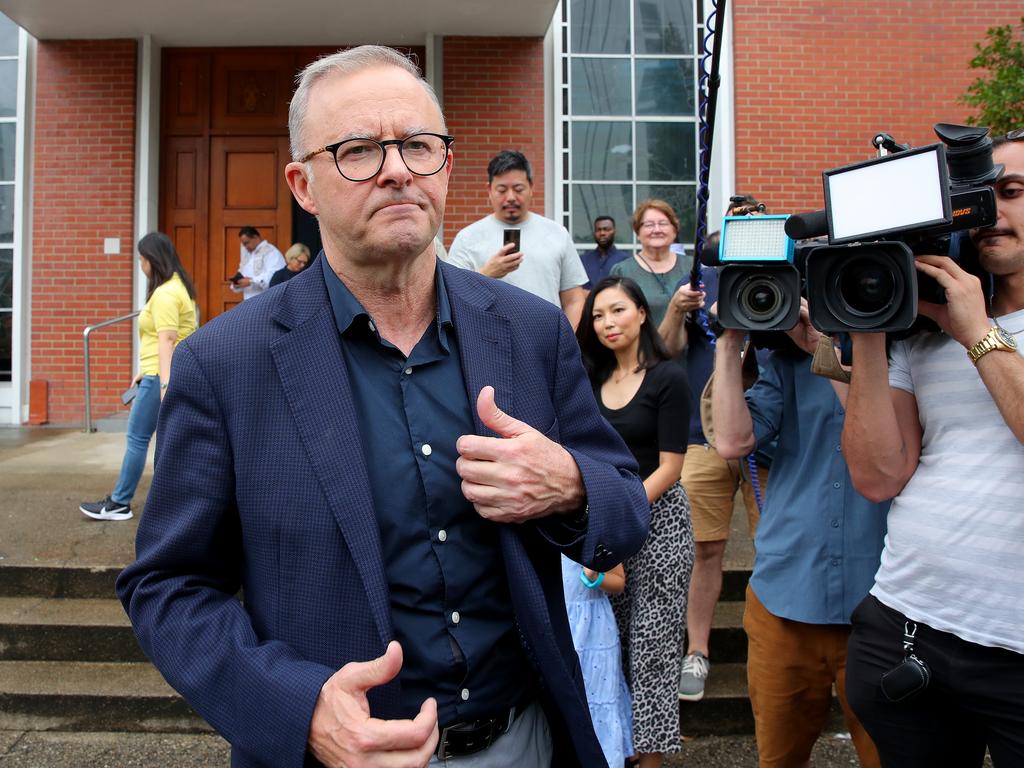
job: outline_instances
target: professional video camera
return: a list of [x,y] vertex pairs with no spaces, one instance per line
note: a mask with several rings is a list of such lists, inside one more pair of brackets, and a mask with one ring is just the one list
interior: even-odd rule
[[945,302],[943,291],[934,281],[918,275],[914,267],[914,255],[949,255],[970,271],[980,271],[967,230],[992,225],[996,219],[995,197],[991,185],[1004,169],[992,163],[992,149],[987,128],[938,123],[933,128],[942,143],[914,149],[896,143],[888,134],[878,134],[873,141],[881,157],[823,172],[826,209],[787,218],[785,232],[798,241],[827,234],[829,245],[812,248],[807,257],[805,276],[811,323],[822,332],[863,331],[881,332],[906,331],[915,324],[918,296],[933,302]]

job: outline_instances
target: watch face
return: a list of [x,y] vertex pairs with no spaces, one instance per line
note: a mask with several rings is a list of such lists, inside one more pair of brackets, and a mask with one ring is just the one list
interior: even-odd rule
[[996,333],[1001,341],[1009,347],[1013,349],[1017,349],[1017,344],[1015,338],[1010,333],[1000,326],[996,326]]

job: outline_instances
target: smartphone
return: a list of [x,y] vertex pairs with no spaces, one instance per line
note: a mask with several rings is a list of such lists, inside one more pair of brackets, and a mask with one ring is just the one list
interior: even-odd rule
[[515,244],[512,253],[519,252],[521,249],[521,229],[503,229],[503,246],[511,242]]
[[138,393],[138,384],[133,384],[121,394],[121,401],[123,405],[127,406],[135,399]]

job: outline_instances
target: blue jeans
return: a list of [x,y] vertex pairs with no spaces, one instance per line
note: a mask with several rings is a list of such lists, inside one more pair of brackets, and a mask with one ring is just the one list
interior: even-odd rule
[[145,467],[150,439],[155,431],[160,407],[160,380],[158,375],[143,376],[139,384],[138,393],[132,404],[127,427],[127,444],[119,477],[111,498],[118,503],[130,504]]

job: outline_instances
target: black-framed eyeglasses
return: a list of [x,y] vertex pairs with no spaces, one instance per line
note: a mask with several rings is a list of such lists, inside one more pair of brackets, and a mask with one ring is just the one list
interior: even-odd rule
[[353,138],[327,145],[306,154],[298,161],[303,163],[320,153],[331,152],[340,175],[352,182],[367,181],[377,175],[383,166],[388,145],[395,145],[403,161],[410,172],[420,176],[431,176],[441,171],[447,161],[448,151],[455,137],[425,132],[412,135],[405,138],[380,141],[367,138]]
[[1005,138],[1010,141],[1024,140],[1024,128],[1020,128],[1009,132],[1005,135]]

